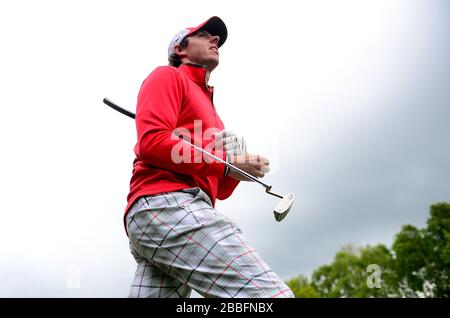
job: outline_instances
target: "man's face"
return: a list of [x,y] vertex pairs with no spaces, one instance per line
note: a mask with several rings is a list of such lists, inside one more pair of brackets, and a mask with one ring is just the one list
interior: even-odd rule
[[183,62],[187,62],[183,59],[187,57],[188,62],[191,62],[206,65],[209,71],[211,71],[215,69],[219,63],[219,52],[218,48],[219,36],[213,36],[205,31],[201,30],[189,36],[187,48],[183,49],[179,47],[175,49],[180,51],[176,52],[181,55]]

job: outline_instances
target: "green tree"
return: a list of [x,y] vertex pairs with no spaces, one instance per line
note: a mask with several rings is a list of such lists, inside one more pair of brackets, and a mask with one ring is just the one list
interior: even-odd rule
[[420,230],[411,225],[404,225],[401,230],[396,236],[393,247],[396,257],[395,269],[399,280],[400,289],[402,290],[402,296],[411,297],[416,297],[418,292],[422,291],[425,278],[423,275],[423,270],[426,266],[427,261],[429,254],[429,247],[426,239],[424,230]]
[[314,286],[310,284],[307,277],[303,275],[298,276],[298,277],[291,279],[290,280],[286,282],[293,292],[296,298],[320,298],[320,294],[317,291]]
[[332,264],[322,266],[313,273],[312,280],[313,285],[322,297],[391,297],[396,295],[396,273],[392,270],[394,260],[390,251],[385,245],[378,245],[374,247],[368,246],[364,248],[359,248],[351,246],[344,247],[341,251],[337,253]]
[[431,216],[427,223],[428,226],[426,232],[428,240],[428,245],[431,251],[427,268],[426,269],[426,277],[436,286],[434,292],[436,297],[450,297],[450,204],[444,203],[432,205],[430,211]]
[[396,269],[400,284],[405,292],[405,296],[445,297],[449,297],[450,293],[450,204],[446,203],[439,203],[431,206],[430,211],[430,217],[427,222],[427,228],[423,229],[418,229],[410,225],[403,226],[402,231],[397,234],[393,247],[396,257]]

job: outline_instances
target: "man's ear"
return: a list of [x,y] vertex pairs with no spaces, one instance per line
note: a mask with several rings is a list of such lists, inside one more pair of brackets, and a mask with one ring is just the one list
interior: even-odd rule
[[174,53],[178,55],[180,59],[181,58],[184,57],[188,54],[186,54],[186,50],[181,47],[180,45],[176,45],[174,48]]

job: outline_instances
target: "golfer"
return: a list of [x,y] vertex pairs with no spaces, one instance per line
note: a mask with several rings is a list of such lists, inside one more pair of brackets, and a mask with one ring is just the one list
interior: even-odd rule
[[247,242],[238,226],[231,220],[214,208],[216,199],[224,200],[229,197],[240,182],[246,179],[225,165],[204,156],[201,152],[181,140],[180,136],[214,154],[256,177],[263,177],[269,170],[269,162],[264,156],[248,154],[244,139],[225,129],[213,103],[213,87],[208,85],[210,74],[219,65],[219,49],[227,39],[227,29],[221,18],[213,17],[196,27],[183,29],[171,41],[168,50],[169,66],[158,67],[144,80],[138,96],[136,114],[137,142],[134,150],[136,157],[133,164],[133,170],[124,221],[129,239],[131,252],[138,264],[128,297],[189,297],[193,289],[206,298],[213,297],[230,298],[293,297],[291,290],[271,269]]

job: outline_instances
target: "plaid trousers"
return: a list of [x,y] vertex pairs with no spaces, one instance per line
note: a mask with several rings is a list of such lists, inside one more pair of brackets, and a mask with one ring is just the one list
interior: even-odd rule
[[131,208],[126,218],[126,224],[129,236],[131,252],[137,263],[137,268],[128,297],[183,297],[189,297],[193,289],[206,298],[212,297],[229,298],[249,298],[294,297],[288,286],[273,272],[252,247],[247,244],[241,231],[235,223],[214,209],[209,198],[204,191],[197,187],[178,191],[161,193],[157,195],[141,197]]

